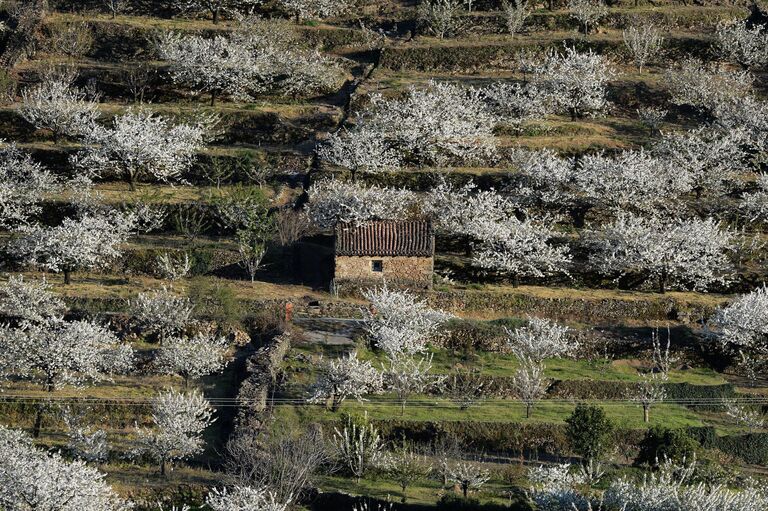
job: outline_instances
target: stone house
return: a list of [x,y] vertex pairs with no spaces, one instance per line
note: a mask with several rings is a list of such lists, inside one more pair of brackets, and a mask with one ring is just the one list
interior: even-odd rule
[[340,223],[336,226],[335,237],[335,269],[334,276],[336,284],[351,283],[356,285],[377,284],[385,281],[389,284],[426,289],[431,287],[433,278],[435,237],[431,222],[427,220],[408,220],[404,221],[373,221],[360,225]]

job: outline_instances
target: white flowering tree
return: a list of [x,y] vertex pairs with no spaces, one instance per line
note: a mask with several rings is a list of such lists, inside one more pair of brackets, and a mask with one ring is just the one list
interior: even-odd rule
[[605,109],[608,104],[605,97],[607,84],[615,75],[610,63],[604,56],[591,51],[580,53],[575,48],[566,46],[563,52],[550,51],[544,62],[534,68],[533,82],[549,94],[558,111],[564,111],[570,114],[572,121],[587,114],[597,113]]
[[568,0],[568,9],[571,17],[578,21],[581,27],[582,32],[586,37],[592,30],[596,29],[600,21],[607,16],[608,12],[607,6],[600,0]]
[[748,68],[758,68],[768,66],[768,26],[754,23],[751,26],[747,20],[733,20],[718,24],[716,32],[716,45],[722,55],[729,60]]
[[38,163],[33,161],[29,155],[18,148],[15,144],[11,143],[0,148],[0,227],[11,228],[29,223],[30,219],[40,214],[42,210],[41,204],[47,195],[58,190],[59,181],[55,175]]
[[0,314],[5,318],[35,324],[43,323],[49,319],[62,317],[66,311],[66,306],[60,297],[51,292],[52,286],[45,281],[24,280],[23,275],[9,276],[8,281],[0,287]]
[[663,509],[673,509],[677,511],[758,511],[768,506],[768,494],[763,487],[755,485],[742,490],[734,490],[722,485],[713,485],[691,481],[696,467],[695,462],[683,467],[664,460],[660,465],[658,472],[645,476],[638,482],[625,476],[611,483],[599,500],[578,491],[585,481],[577,475],[571,475],[571,466],[566,464],[556,468],[543,467],[538,474],[529,473],[529,477],[535,485],[530,495],[540,511],[558,511],[616,509],[627,511],[657,511]]
[[355,424],[350,422],[341,430],[335,428],[331,442],[331,446],[337,461],[359,481],[367,473],[372,469],[384,463],[386,459],[385,443],[380,434],[373,424]]
[[743,146],[744,134],[740,129],[720,130],[709,127],[702,127],[681,133],[665,133],[660,141],[653,147],[652,152],[658,163],[659,179],[655,181],[657,188],[662,187],[665,178],[669,179],[668,192],[682,194],[688,186],[699,197],[706,192],[712,194],[723,192],[745,167],[744,161],[746,156]]
[[363,290],[363,296],[370,302],[370,306],[364,310],[364,327],[374,345],[385,352],[389,358],[394,359],[401,355],[411,355],[424,352],[428,343],[437,333],[439,327],[452,316],[442,311],[430,308],[425,301],[419,299],[409,292],[390,289],[385,287]]
[[[551,149],[545,148],[538,150],[515,149],[510,155],[512,163],[526,180],[525,184],[520,186],[516,191],[519,195],[527,198],[534,205],[542,204],[551,208],[562,209],[573,205],[576,198],[574,184],[576,176],[575,159],[561,156]],[[578,222],[579,226],[584,222]]]
[[643,419],[646,424],[650,421],[650,413],[651,407],[658,403],[663,402],[666,397],[666,390],[664,386],[667,378],[666,374],[662,373],[648,373],[641,376],[641,381],[636,384],[633,388],[629,390],[626,397],[631,401],[636,403],[642,407],[643,411]]
[[178,33],[166,33],[159,39],[157,47],[160,58],[170,63],[170,71],[174,82],[188,87],[197,93],[204,92],[210,94],[212,107],[217,97],[224,95],[238,101],[253,101],[258,94],[275,89],[287,95],[304,94],[329,91],[336,85],[342,73],[340,68],[329,58],[315,51],[304,49],[292,30],[278,22],[249,17],[241,20],[241,26],[229,35],[218,35],[211,37]]
[[709,167],[703,161],[706,156],[698,155],[701,166],[689,160],[684,168],[674,164],[685,157],[670,146],[661,152],[665,156],[656,156],[643,150],[631,150],[623,151],[614,157],[603,153],[587,154],[578,159],[578,170],[574,175],[575,186],[580,193],[581,197],[593,205],[599,205],[619,211],[628,210],[651,211],[677,204],[675,199],[693,190],[694,185],[701,186]]
[[204,448],[203,431],[215,421],[213,409],[200,392],[181,393],[172,389],[158,394],[152,401],[152,419],[154,427],[150,429],[142,428],[138,430],[134,455],[147,455],[159,464],[161,476],[166,476],[166,464],[179,460],[183,460],[201,452]]
[[218,23],[221,15],[226,12],[233,12],[235,13],[249,9],[261,3],[261,0],[175,0],[174,5],[179,9],[183,11],[200,12],[206,12],[210,14],[214,24]]
[[395,356],[390,356],[383,370],[385,389],[394,393],[400,405],[400,416],[404,415],[406,405],[409,398],[414,395],[424,393],[429,390],[439,388],[444,379],[430,373],[432,366],[432,354],[424,356],[416,356],[404,354],[399,354]]
[[203,148],[212,128],[218,121],[218,117],[209,115],[201,116],[193,123],[173,124],[169,119],[145,109],[138,109],[116,116],[109,127],[98,126],[92,130],[86,139],[86,148],[72,158],[72,163],[77,167],[99,175],[111,175],[123,180],[134,190],[137,180],[151,179],[163,182],[179,181],[185,172],[193,163],[197,152]]
[[308,191],[309,201],[306,207],[307,216],[313,224],[322,229],[331,229],[339,222],[358,224],[362,224],[370,220],[400,220],[408,218],[411,214],[416,202],[416,195],[409,190],[374,186],[369,186],[332,179],[316,182]]
[[526,418],[530,418],[532,410],[536,403],[545,396],[547,388],[547,381],[544,375],[545,364],[526,357],[519,359],[519,366],[512,378],[512,388],[516,397],[525,405],[526,413]]
[[290,502],[284,502],[280,501],[277,495],[265,488],[245,486],[235,486],[229,489],[214,489],[206,498],[206,504],[213,511],[285,511],[289,508]]
[[[0,338],[0,370],[6,375],[13,375],[40,384],[48,394],[65,385],[82,386],[90,382],[108,379],[110,374],[128,371],[133,362],[133,349],[128,345],[123,343],[108,329],[96,323],[84,320],[76,321],[65,321],[58,317],[51,317],[40,323],[23,322],[17,327],[3,326]],[[42,408],[38,407],[34,428],[34,437],[39,435],[43,417]]]
[[623,40],[625,45],[640,73],[645,65],[652,58],[658,54],[662,47],[664,40],[660,30],[651,23],[643,23],[643,24],[630,26],[622,31]]
[[733,348],[738,353],[741,363],[747,371],[748,375],[752,380],[756,379],[758,372],[763,369],[768,351],[768,289],[764,286],[737,298],[730,304],[717,310],[710,320],[710,326],[723,346],[727,348]]
[[196,380],[204,376],[221,371],[226,365],[227,361],[226,357],[229,347],[229,343],[225,337],[205,332],[200,332],[190,337],[178,337],[172,336],[164,339],[155,359],[154,364],[157,370],[163,374],[177,375],[183,378],[185,389],[188,385],[190,380]]
[[729,256],[735,248],[734,236],[713,219],[678,219],[666,220],[656,217],[643,218],[629,214],[620,214],[617,219],[600,230],[588,233],[587,242],[592,251],[590,261],[593,267],[607,275],[639,274],[657,282],[659,291],[663,294],[669,284],[680,286],[688,285],[700,290],[715,282],[726,283],[734,271]]
[[279,5],[294,16],[297,23],[303,19],[312,18],[324,18],[339,15],[347,10],[351,4],[351,0],[278,0]]
[[490,472],[476,464],[462,461],[451,466],[448,473],[448,481],[459,486],[465,499],[469,492],[480,489],[484,484],[490,480]]
[[534,84],[529,83],[525,84],[502,82],[497,82],[483,90],[484,96],[497,116],[499,122],[509,126],[517,133],[521,133],[524,125],[528,121],[541,118],[552,112],[552,104],[550,94],[546,91]]
[[474,237],[480,241],[474,248],[471,264],[486,270],[511,276],[513,284],[517,285],[520,277],[528,276],[538,278],[559,273],[566,273],[571,260],[568,246],[552,243],[558,234],[543,221],[529,217],[522,221],[513,216],[500,223],[484,223],[479,225]]
[[60,225],[53,227],[40,225],[22,226],[18,231],[18,237],[12,240],[9,249],[10,253],[26,264],[42,268],[49,271],[63,273],[65,285],[71,283],[71,273],[78,270],[98,268],[119,257],[122,252],[122,247],[129,237],[134,225],[134,216],[113,211],[106,213],[84,215],[80,218],[65,218]]
[[484,100],[482,90],[444,82],[430,81],[425,87],[410,87],[404,98],[385,98],[377,94],[371,96],[369,109],[358,115],[356,129],[367,129],[387,141],[404,164],[423,165],[445,165],[451,163],[482,162],[494,158],[496,144],[493,129],[496,124],[496,118]]
[[24,433],[0,427],[0,507],[10,510],[23,511],[43,510],[50,511],[129,511],[133,507],[118,495],[104,480],[104,474],[80,461],[67,462],[59,453],[50,453],[34,446],[31,439]]
[[745,71],[736,71],[714,64],[708,64],[693,58],[686,58],[677,67],[668,69],[664,76],[664,80],[675,104],[686,104],[702,110],[712,110],[719,104],[730,101],[737,100],[746,96],[751,92],[752,84],[754,79],[751,74]]
[[330,411],[336,412],[347,398],[352,398],[362,401],[365,395],[378,393],[383,389],[383,383],[382,374],[368,361],[359,360],[355,351],[343,357],[326,361],[323,365],[317,380],[310,390],[312,394],[308,401],[312,403],[330,404]]
[[19,109],[19,114],[37,129],[50,130],[56,143],[63,137],[80,137],[88,135],[94,128],[99,115],[98,97],[93,97],[83,90],[73,85],[77,75],[75,69],[60,69],[48,73],[43,77],[43,81],[22,91],[22,104]]
[[480,190],[472,180],[458,189],[442,178],[430,190],[423,199],[421,207],[422,212],[431,217],[436,228],[448,234],[464,237],[469,242],[480,237],[479,234],[486,232],[490,226],[503,222],[514,214],[519,205],[510,197],[499,193],[492,189],[486,190]]
[[538,364],[549,358],[560,358],[573,356],[580,345],[569,334],[569,328],[548,319],[533,317],[529,317],[526,325],[513,330],[505,329],[507,337],[507,347],[518,359],[530,359]]
[[194,322],[194,305],[189,298],[181,296],[173,292],[172,288],[163,288],[150,292],[140,293],[133,299],[128,301],[128,308],[136,325],[146,331],[156,332],[162,339],[179,333]]
[[372,174],[396,170],[400,165],[400,155],[394,151],[388,142],[379,132],[362,127],[354,130],[344,129],[330,135],[316,150],[319,157],[326,162],[349,170],[354,181],[359,173]]

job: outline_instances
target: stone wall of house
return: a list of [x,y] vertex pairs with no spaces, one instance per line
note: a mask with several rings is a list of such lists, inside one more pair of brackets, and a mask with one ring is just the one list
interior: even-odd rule
[[[336,256],[335,261],[335,282],[369,282],[376,283],[384,280],[394,283],[411,283],[416,286],[431,287],[434,266],[432,257],[384,257]],[[382,272],[374,272],[372,264],[374,260],[382,261]]]

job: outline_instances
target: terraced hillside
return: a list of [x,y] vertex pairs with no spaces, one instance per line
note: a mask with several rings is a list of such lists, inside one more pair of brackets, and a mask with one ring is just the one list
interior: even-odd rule
[[[756,510],[766,503],[768,302],[766,282],[768,22],[765,7],[738,2],[598,1],[501,2],[496,0],[225,1],[217,19],[194,1],[5,0],[0,84],[2,274],[0,356],[0,509],[39,509],[18,496],[46,478],[7,470],[3,458],[31,467],[32,454],[66,466],[89,465],[102,473],[119,503],[89,502],[93,510],[134,509],[360,510],[393,509],[586,510],[589,503],[610,510]],[[426,218],[435,234],[434,280],[428,288],[395,281],[341,279],[334,272],[334,231],[337,225]],[[622,509],[631,491],[650,493],[656,483],[673,507],[648,497]],[[580,30],[578,9],[597,13],[589,31]],[[82,501],[46,506],[51,510],[88,509]],[[687,493],[698,491],[716,503],[706,508]],[[14,442],[13,430],[25,430],[33,440]],[[290,5],[316,5],[296,15]]]

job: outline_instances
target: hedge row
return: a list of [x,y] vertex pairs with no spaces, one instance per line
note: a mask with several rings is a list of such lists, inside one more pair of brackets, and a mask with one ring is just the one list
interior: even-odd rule
[[717,449],[727,454],[738,458],[750,464],[759,465],[768,465],[768,433],[750,433],[738,435],[734,435],[718,436],[713,427],[704,427],[700,428],[692,428],[688,431],[704,448]]

